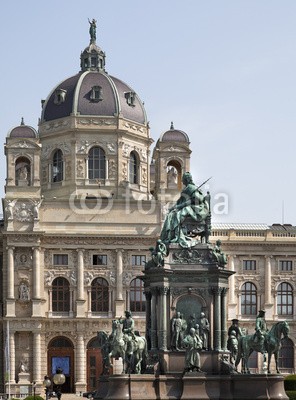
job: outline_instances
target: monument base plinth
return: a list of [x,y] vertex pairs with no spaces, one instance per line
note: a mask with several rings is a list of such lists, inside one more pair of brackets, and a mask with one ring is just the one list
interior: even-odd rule
[[93,398],[95,399],[130,400],[154,400],[158,399],[163,400],[173,399],[178,400],[289,400],[284,389],[284,377],[280,375],[248,374],[223,375],[219,374],[191,373],[183,374],[167,374],[156,376],[152,374],[130,375],[114,375],[107,378],[104,383],[104,395],[101,387]]

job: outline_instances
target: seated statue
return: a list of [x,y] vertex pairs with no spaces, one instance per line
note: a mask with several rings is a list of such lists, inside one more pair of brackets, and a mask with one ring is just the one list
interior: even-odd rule
[[221,247],[221,241],[217,239],[216,244],[213,250],[213,255],[215,260],[218,264],[219,266],[224,267],[227,263],[227,256],[222,252]]
[[182,225],[186,218],[189,217],[193,220],[196,228],[195,233],[196,235],[200,234],[206,230],[206,226],[209,225],[210,209],[209,196],[204,196],[201,191],[193,182],[191,173],[187,172],[183,174],[182,181],[185,187],[182,191],[180,197],[175,205],[171,208],[170,208],[165,220],[161,233],[160,238],[165,244],[174,243],[179,243],[181,247],[187,248],[195,245],[196,241],[186,231]]

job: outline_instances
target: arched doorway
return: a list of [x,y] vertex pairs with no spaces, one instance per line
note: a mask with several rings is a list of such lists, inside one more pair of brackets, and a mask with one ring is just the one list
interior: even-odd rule
[[51,377],[55,374],[58,367],[62,368],[64,374],[66,378],[66,380],[62,387],[62,393],[74,393],[74,347],[72,342],[68,338],[62,337],[57,337],[52,339],[48,346],[48,370],[47,374]]
[[99,347],[99,343],[97,338],[94,338],[89,341],[87,348],[87,391],[92,391],[98,389],[98,382],[99,378],[103,371],[103,363],[101,351]]

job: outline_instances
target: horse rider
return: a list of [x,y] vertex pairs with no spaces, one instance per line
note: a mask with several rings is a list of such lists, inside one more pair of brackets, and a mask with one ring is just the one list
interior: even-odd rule
[[135,324],[130,311],[125,311],[125,319],[122,319],[122,317],[119,318],[119,322],[123,325],[122,330],[123,334],[126,335],[131,338],[132,341],[136,342],[136,339],[134,331],[134,326]]
[[266,333],[268,332],[267,327],[265,319],[265,310],[261,309],[258,313],[258,314],[256,318],[255,332],[254,337],[254,341],[258,346],[260,350],[262,353],[266,352],[265,345],[264,345]]

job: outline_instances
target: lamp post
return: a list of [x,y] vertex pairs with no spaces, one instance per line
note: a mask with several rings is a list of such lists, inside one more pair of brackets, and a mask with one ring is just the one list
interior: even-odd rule
[[49,377],[46,375],[44,378],[43,384],[45,387],[46,400],[49,400],[51,396],[50,388],[52,383]]
[[36,394],[36,381],[33,381],[33,400],[35,400]]
[[61,398],[62,393],[61,392],[61,384],[62,386],[65,382],[66,378],[64,374],[63,375],[63,371],[61,368],[57,368],[56,370],[56,374],[53,377],[53,381],[56,386],[56,392],[58,400],[62,399]]

